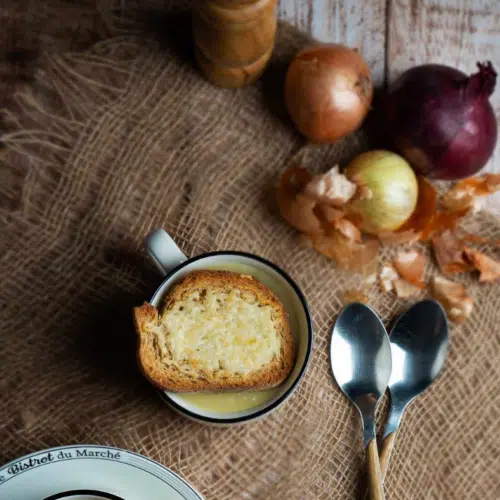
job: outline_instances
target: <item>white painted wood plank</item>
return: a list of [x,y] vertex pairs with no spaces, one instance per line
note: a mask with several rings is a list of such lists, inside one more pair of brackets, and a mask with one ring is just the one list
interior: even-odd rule
[[358,49],[369,64],[376,84],[381,84],[384,78],[385,64],[385,32],[386,28],[385,15],[385,0],[280,0],[279,5],[279,17],[296,25],[322,42],[332,42],[345,44]]

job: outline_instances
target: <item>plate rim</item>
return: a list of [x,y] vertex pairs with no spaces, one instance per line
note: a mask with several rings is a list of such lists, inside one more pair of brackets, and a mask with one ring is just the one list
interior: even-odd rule
[[[8,462],[0,466],[0,473],[17,463],[44,453],[55,452],[67,449],[88,448],[97,448],[115,451],[130,455],[154,465],[174,476],[187,486],[196,497],[200,500],[205,500],[199,491],[194,488],[194,486],[181,476],[168,467],[159,462],[131,450],[105,445],[97,444],[82,443],[78,444],[64,445],[38,450],[22,456]],[[0,488],[8,482],[10,478],[0,483]],[[92,460],[99,459],[96,457],[87,457],[87,459]],[[125,462],[121,462],[130,466],[137,467],[132,464]],[[68,461],[76,460],[76,458],[64,459]],[[146,470],[141,469],[145,472],[152,473]],[[105,460],[112,461],[110,458]]]
[[69,498],[70,496],[83,495],[98,497],[102,497],[103,499],[110,500],[125,500],[122,498],[110,493],[94,490],[86,490],[80,489],[78,490],[70,490],[57,493],[48,497],[42,500],[64,500],[64,498]]

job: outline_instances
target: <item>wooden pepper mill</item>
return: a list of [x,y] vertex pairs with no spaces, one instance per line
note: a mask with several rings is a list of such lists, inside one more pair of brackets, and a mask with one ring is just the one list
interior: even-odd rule
[[253,82],[258,78],[264,69],[272,53],[275,38],[277,18],[275,13],[277,0],[199,0],[193,12],[193,27],[196,57],[200,68],[210,82],[218,86],[232,88],[240,87]]

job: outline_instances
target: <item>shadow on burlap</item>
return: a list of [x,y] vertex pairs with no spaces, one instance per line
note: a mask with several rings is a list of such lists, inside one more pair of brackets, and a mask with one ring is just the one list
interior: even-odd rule
[[[340,309],[344,290],[357,286],[359,278],[337,270],[327,259],[300,245],[298,235],[278,217],[272,191],[283,168],[299,160],[316,173],[348,159],[374,143],[365,129],[334,146],[307,148],[287,120],[280,93],[284,70],[292,55],[309,40],[287,25],[280,25],[275,56],[259,85],[234,91],[215,88],[202,79],[192,64],[186,16],[111,9],[100,3],[96,34],[83,41],[94,44],[83,51],[57,50],[59,41],[36,52],[36,70],[15,97],[3,121],[8,128],[1,157],[0,213],[2,236],[0,257],[2,346],[0,350],[0,463],[44,447],[83,442],[114,445],[142,453],[174,469],[197,487],[209,499],[348,499],[360,497],[364,463],[359,417],[331,380],[328,358],[329,332]],[[301,286],[312,308],[316,335],[312,363],[298,391],[279,411],[259,422],[232,428],[214,428],[190,422],[168,410],[136,370],[131,308],[149,297],[160,281],[143,254],[143,237],[154,227],[165,227],[189,256],[223,248],[257,253],[284,268]],[[476,305],[472,318],[463,326],[452,329],[449,362],[440,380],[408,409],[387,477],[388,499],[500,499],[500,332],[500,295],[496,286],[469,286]],[[408,304],[381,294],[375,286],[369,293],[370,304],[388,321]],[[467,223],[481,234],[500,240],[500,226],[494,218],[483,214]],[[436,271],[429,263],[427,277]]]

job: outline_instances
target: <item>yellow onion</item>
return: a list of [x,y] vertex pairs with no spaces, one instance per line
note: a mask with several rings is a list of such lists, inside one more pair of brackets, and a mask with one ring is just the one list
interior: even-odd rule
[[397,230],[409,219],[416,207],[418,194],[418,183],[416,175],[408,163],[400,156],[389,151],[381,150],[376,150],[361,154],[350,163],[344,172],[348,179],[356,183],[359,191],[346,207],[349,213],[356,220],[363,231],[372,234]]
[[370,109],[373,93],[373,86],[370,70],[364,59],[356,50],[337,44],[320,44],[304,50],[297,55],[288,68],[285,84],[285,101],[291,117],[301,133],[315,143],[331,143],[358,129]]

